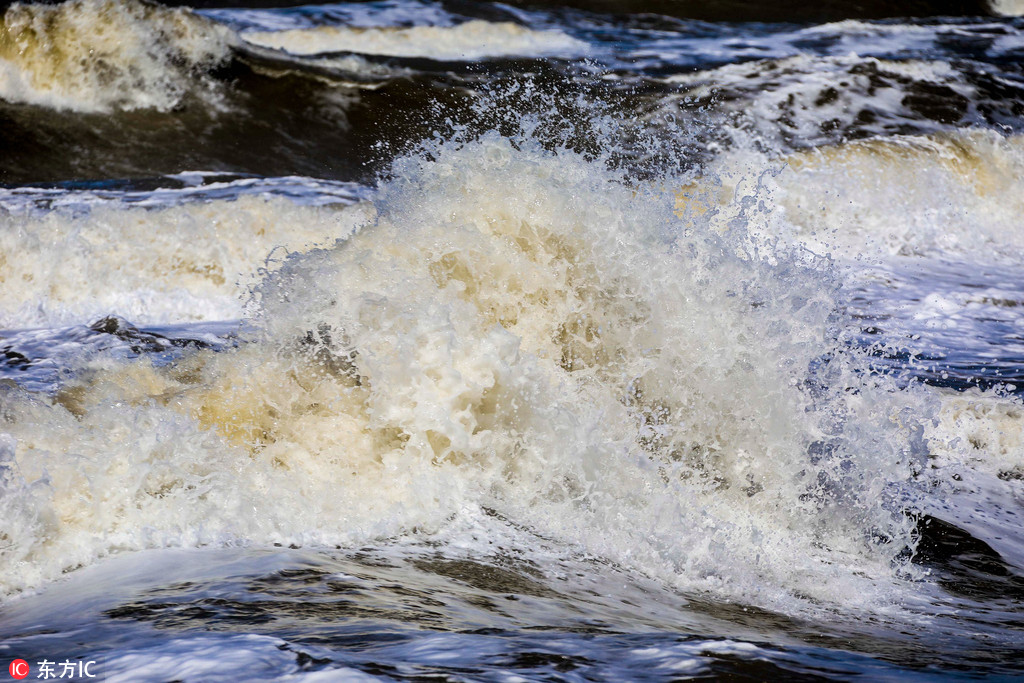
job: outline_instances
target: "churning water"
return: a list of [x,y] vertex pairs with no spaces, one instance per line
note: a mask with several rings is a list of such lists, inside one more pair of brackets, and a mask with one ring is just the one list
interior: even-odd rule
[[915,18],[886,18],[885,6],[864,5],[857,16],[826,2],[779,13],[734,2],[687,13],[672,3],[603,3],[596,12],[567,6],[401,0],[277,8],[176,8],[140,1],[74,0],[56,5],[11,4],[0,25],[0,650],[7,660],[26,659],[33,676],[91,680],[675,680],[693,678],[918,680],[1024,676],[1024,404],[1024,25],[1013,2],[967,9],[914,4]]

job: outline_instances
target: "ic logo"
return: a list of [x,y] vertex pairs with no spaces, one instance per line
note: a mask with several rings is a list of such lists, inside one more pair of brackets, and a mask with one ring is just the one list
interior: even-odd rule
[[9,666],[9,672],[12,677],[19,680],[27,677],[29,673],[30,669],[28,662],[22,659],[14,659]]

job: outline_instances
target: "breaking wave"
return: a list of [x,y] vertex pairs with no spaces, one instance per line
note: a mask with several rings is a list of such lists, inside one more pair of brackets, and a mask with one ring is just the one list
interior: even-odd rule
[[279,49],[295,54],[306,55],[335,52],[347,52],[404,57],[423,57],[438,60],[474,60],[491,57],[523,56],[532,57],[578,57],[587,53],[587,44],[556,30],[534,30],[509,22],[500,23],[472,20],[450,27],[437,26],[358,28],[324,26],[306,29],[292,29],[270,32],[251,31],[240,34],[243,39],[257,45]]
[[120,549],[216,543],[356,543],[403,534],[443,535],[493,513],[529,530],[689,589],[699,588],[792,612],[823,601],[882,608],[893,600],[906,549],[914,544],[914,522],[904,514],[901,486],[918,467],[916,419],[905,403],[919,399],[857,375],[831,335],[834,287],[826,261],[760,238],[739,221],[722,233],[698,210],[678,216],[674,190],[626,185],[601,162],[487,134],[477,141],[441,144],[398,163],[373,199],[374,210],[347,240],[286,258],[255,288],[252,340],[233,350],[200,350],[175,363],[86,361],[50,401],[5,387],[4,572],[6,590],[25,588]]
[[0,23],[0,99],[82,112],[146,109],[168,110],[180,105],[187,96],[201,97],[209,105],[216,105],[221,96],[217,83],[206,72],[229,60],[235,37],[230,30],[185,9],[170,9],[140,1],[116,2],[109,0],[74,0],[58,5],[11,5]]

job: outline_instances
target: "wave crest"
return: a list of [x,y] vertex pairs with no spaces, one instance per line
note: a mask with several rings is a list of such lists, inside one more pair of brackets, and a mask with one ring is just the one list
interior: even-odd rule
[[490,57],[519,56],[537,57],[546,56],[577,57],[587,52],[588,44],[555,30],[534,30],[509,22],[496,23],[474,20],[453,27],[421,26],[406,28],[379,27],[373,28],[323,27],[266,32],[245,32],[241,38],[254,44],[302,55],[336,52],[350,52],[401,57],[424,57],[439,60],[472,60]]
[[56,6],[12,4],[0,25],[0,97],[9,101],[84,112],[148,109],[167,111],[181,104],[191,94],[202,98],[215,105],[220,97],[217,86],[206,72],[228,60],[237,37],[229,29],[184,9],[170,9],[136,0],[121,2],[110,0],[72,0]]
[[[910,472],[907,419],[895,399],[821,357],[838,350],[827,329],[834,304],[828,266],[749,234],[741,216],[721,234],[699,210],[677,218],[673,192],[625,185],[599,162],[487,133],[476,142],[439,144],[428,156],[401,161],[375,197],[376,217],[337,245],[288,257],[258,288],[260,337],[234,351],[200,352],[174,365],[96,363],[62,388],[54,405],[8,395],[8,450],[24,479],[11,480],[6,516],[21,525],[10,558],[32,560],[34,576],[11,575],[13,589],[123,547],[224,542],[353,543],[411,532],[441,533],[488,508],[523,527],[687,589],[702,588],[798,612],[811,599],[877,605],[892,586],[896,554],[914,539],[893,493]],[[120,485],[128,468],[139,473],[130,487]],[[744,198],[749,213],[758,211],[756,198]]]

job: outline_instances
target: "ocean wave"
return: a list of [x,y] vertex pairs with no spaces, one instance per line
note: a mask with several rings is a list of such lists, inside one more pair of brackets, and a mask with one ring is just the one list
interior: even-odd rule
[[59,5],[11,5],[0,23],[0,99],[82,112],[146,109],[171,110],[189,96],[198,97],[212,107],[222,100],[218,85],[205,74],[228,60],[236,37],[230,30],[185,9],[170,9],[136,0],[117,2],[110,0],[71,0]]
[[823,146],[777,158],[744,146],[724,152],[708,164],[705,175],[679,190],[679,211],[713,211],[712,223],[724,231],[740,210],[737,198],[756,191],[780,210],[751,228],[763,235],[786,240],[849,263],[880,263],[895,257],[922,258],[955,258],[968,261],[991,260],[1015,265],[1024,249],[1024,232],[1019,221],[1024,193],[1024,137],[980,129],[966,130],[922,136],[893,136]]
[[50,402],[5,386],[4,586],[17,591],[121,549],[214,543],[355,543],[414,532],[429,535],[473,520],[487,508],[525,528],[686,589],[702,589],[791,612],[839,601],[849,610],[884,608],[896,597],[901,552],[913,542],[913,525],[893,495],[914,469],[911,393],[896,396],[849,373],[838,355],[827,365],[833,392],[810,391],[808,373],[837,348],[829,333],[833,288],[826,263],[760,239],[738,224],[722,235],[698,215],[676,217],[673,192],[626,186],[600,162],[488,134],[476,142],[439,144],[424,158],[402,160],[372,202],[376,210],[348,239],[283,260],[256,289],[253,340],[231,351],[199,351],[173,364],[86,359]]
[[491,22],[473,20],[450,27],[434,26],[361,28],[326,26],[268,32],[249,31],[241,33],[241,39],[257,45],[284,50],[290,53],[304,55],[337,52],[350,52],[401,57],[421,57],[439,60],[474,60],[492,57],[580,57],[587,53],[589,45],[557,30],[534,30],[509,22]]
[[348,217],[334,207],[300,207],[289,199],[241,194],[233,201],[193,201],[179,206],[169,205],[173,200],[181,201],[181,192],[155,208],[135,207],[111,200],[82,200],[52,211],[0,214],[0,298],[9,303],[0,307],[0,329],[63,325],[117,313],[138,323],[233,319],[242,316],[248,285],[253,283],[268,254],[276,248],[293,250],[324,243],[343,235],[363,217],[362,208],[353,207]]
[[[820,235],[836,255],[884,255],[980,258],[1017,262],[1024,248],[1024,233],[1019,218],[1024,208],[1024,138],[980,130],[931,136],[866,141],[833,148],[822,148],[791,158],[792,173],[782,175],[789,196],[784,202],[793,223],[809,234]],[[814,200],[818,197],[843,197],[846,201]],[[819,208],[826,202],[830,208],[824,212]]]
[[[681,87],[679,98],[686,106],[696,100],[727,120],[729,127],[745,132],[768,149],[801,148],[872,136],[928,133],[974,122],[999,123],[999,100],[986,109],[980,86],[947,62],[892,61],[852,56],[824,57],[804,55],[778,60],[767,60],[729,65],[703,72],[668,77],[668,81]],[[657,117],[673,107],[673,98],[668,98],[659,106]]]

